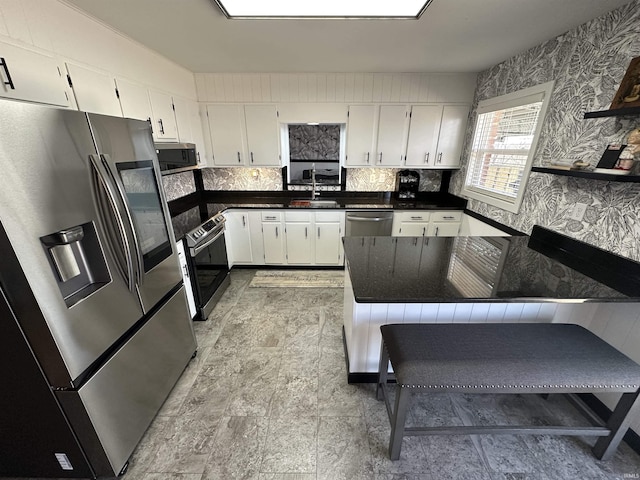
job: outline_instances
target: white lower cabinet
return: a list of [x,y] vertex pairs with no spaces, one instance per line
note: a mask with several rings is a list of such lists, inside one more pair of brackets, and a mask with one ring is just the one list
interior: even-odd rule
[[315,247],[315,265],[321,265],[334,266],[343,264],[343,259],[342,236],[344,231],[345,213],[340,211],[334,211],[330,212],[316,212],[315,217],[314,233]]
[[285,221],[286,243],[286,256],[287,264],[300,265],[311,265],[314,261],[314,257],[312,247],[313,212],[309,211],[284,211]]
[[285,246],[284,225],[282,219],[282,212],[278,211],[262,211],[262,229],[264,252],[264,264],[286,264],[286,259]]
[[226,221],[225,226],[225,239],[227,247],[227,255],[230,266],[241,264],[249,265],[254,263],[254,258],[252,246],[252,238],[248,211],[227,211],[225,214]]
[[224,212],[227,220],[225,235],[229,265],[266,265],[337,266],[343,265],[344,259],[342,244],[345,216],[344,212],[339,210],[316,212],[309,210],[290,211],[284,210],[240,210],[231,209]]
[[424,211],[406,211],[404,212],[395,212],[393,220],[392,233],[393,236],[439,236],[444,237],[457,236],[459,231],[462,218],[462,211],[434,211],[430,212]]
[[458,235],[462,218],[462,211],[441,211],[431,213],[431,219],[427,236],[453,237]]
[[392,236],[426,236],[429,226],[430,212],[419,212],[395,212],[394,214],[392,228]]

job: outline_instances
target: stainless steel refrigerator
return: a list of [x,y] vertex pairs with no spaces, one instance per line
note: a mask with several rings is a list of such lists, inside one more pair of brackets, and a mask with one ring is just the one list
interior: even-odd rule
[[0,100],[0,334],[0,476],[101,477],[117,476],[126,467],[130,455],[197,349],[189,314],[149,123],[139,121]]

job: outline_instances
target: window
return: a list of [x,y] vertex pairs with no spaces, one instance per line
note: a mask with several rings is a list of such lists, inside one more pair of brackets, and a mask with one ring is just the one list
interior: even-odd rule
[[515,213],[519,210],[541,127],[553,86],[553,81],[510,94],[479,102],[477,110],[477,116],[466,178],[462,193],[467,196]]

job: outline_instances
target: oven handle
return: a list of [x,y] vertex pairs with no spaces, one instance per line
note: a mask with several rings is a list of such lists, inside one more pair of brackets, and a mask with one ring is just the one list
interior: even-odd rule
[[221,229],[212,239],[201,245],[197,245],[196,247],[192,247],[190,250],[190,255],[193,257],[197,255],[204,249],[210,245],[214,242],[224,234],[224,229]]

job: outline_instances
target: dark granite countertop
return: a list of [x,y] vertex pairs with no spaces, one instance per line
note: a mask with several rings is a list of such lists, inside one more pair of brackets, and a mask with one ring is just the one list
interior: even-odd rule
[[[168,203],[176,238],[180,239],[188,232],[192,230],[216,214],[230,208],[263,209],[303,209],[326,210],[328,207],[303,207],[290,205],[291,201],[297,199],[310,199],[309,192],[240,192],[224,191],[218,192],[208,191],[203,194],[193,194]],[[450,194],[442,193],[422,193],[418,199],[414,200],[397,199],[390,193],[327,192],[317,199],[334,200],[337,204],[336,209],[353,210],[365,209],[370,210],[380,209],[405,210],[463,210],[466,205],[466,200]]]
[[[587,263],[576,258],[567,260],[563,257],[572,256],[565,250],[552,252],[554,241],[540,242],[528,236],[515,237],[457,237],[453,238],[433,237],[344,237],[345,255],[356,301],[360,303],[428,303],[465,302],[593,302],[640,301],[640,284],[636,278],[625,282],[625,274],[639,271],[640,264],[588,246],[599,252],[587,254],[594,265],[600,261],[604,267],[591,268],[590,276],[579,271],[578,265]],[[607,276],[606,265],[613,269]]]

